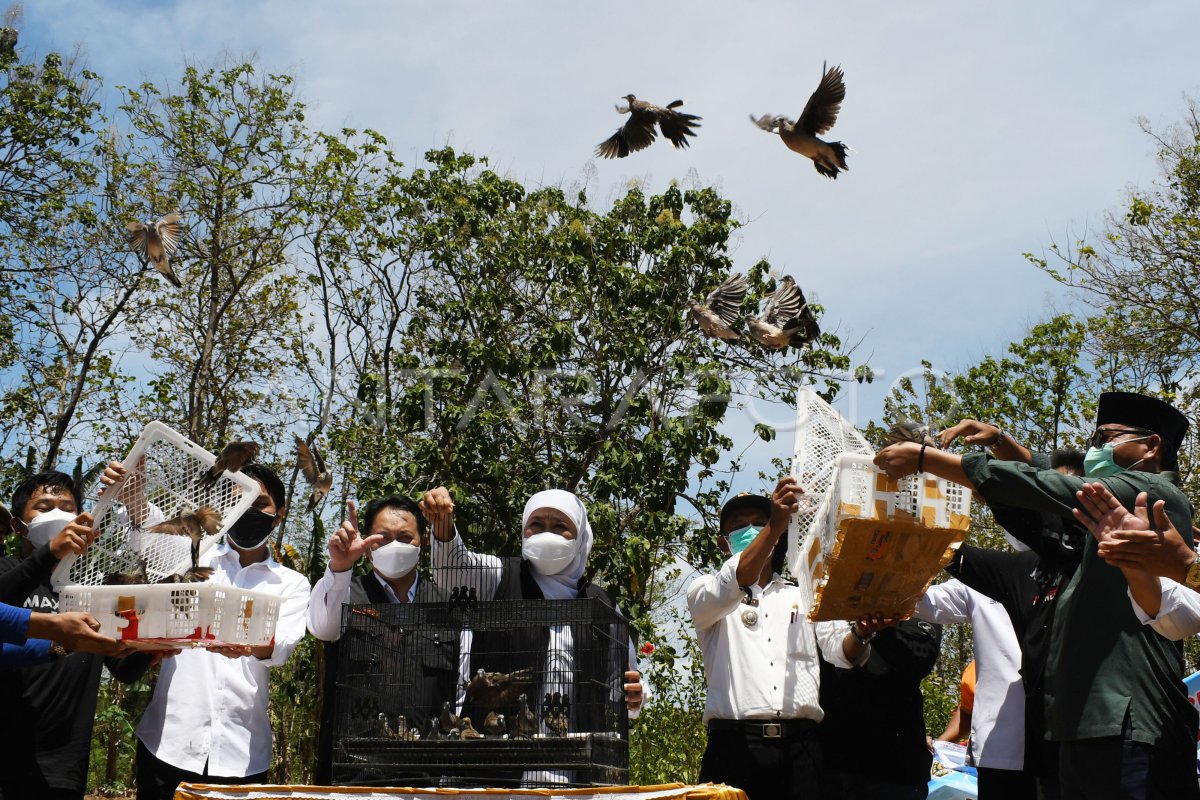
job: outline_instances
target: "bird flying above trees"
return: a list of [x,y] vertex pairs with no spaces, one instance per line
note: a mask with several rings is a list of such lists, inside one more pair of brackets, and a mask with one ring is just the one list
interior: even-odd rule
[[175,254],[184,232],[181,216],[177,213],[170,213],[152,224],[137,222],[129,222],[126,227],[128,242],[144,262],[148,262],[174,286],[179,289],[182,285],[170,265],[169,258]]
[[765,131],[778,134],[788,148],[811,159],[818,173],[835,180],[841,170],[848,170],[846,159],[847,146],[841,142],[827,142],[817,137],[832,128],[836,122],[840,107],[845,97],[844,74],[839,66],[823,70],[823,77],[817,88],[810,97],[799,119],[795,121],[783,116],[767,114],[757,118],[750,116],[751,121]]
[[655,125],[659,128],[664,136],[677,148],[689,147],[688,137],[694,137],[701,117],[675,110],[684,104],[682,100],[675,100],[664,108],[636,98],[632,93],[623,97],[628,103],[627,107],[616,106],[617,113],[631,115],[625,124],[612,136],[597,146],[596,156],[607,158],[620,158],[650,146],[656,138]]
[[312,489],[306,508],[306,513],[311,513],[319,502],[326,496],[332,487],[333,477],[320,454],[315,448],[308,445],[298,435],[294,435],[299,467],[306,481]]
[[205,488],[213,486],[225,471],[238,472],[246,464],[257,457],[260,448],[258,444],[250,441],[239,440],[228,443],[218,456],[212,468],[202,476],[199,482],[200,486]]
[[816,320],[802,292],[789,275],[781,279],[776,289],[767,299],[762,319],[750,314],[745,317],[751,335],[763,346],[773,350],[780,350],[790,346],[798,349],[815,340],[821,334]]
[[741,306],[747,291],[747,280],[741,273],[735,273],[726,278],[713,292],[709,294],[704,305],[689,299],[688,306],[693,316],[705,334],[711,337],[726,339],[738,339],[738,333],[731,328],[737,319]]

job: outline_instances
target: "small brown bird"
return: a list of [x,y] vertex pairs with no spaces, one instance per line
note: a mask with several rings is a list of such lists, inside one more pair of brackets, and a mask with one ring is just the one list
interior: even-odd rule
[[656,138],[655,128],[656,124],[664,136],[677,148],[689,147],[688,137],[695,137],[694,129],[699,126],[700,117],[675,110],[683,104],[682,100],[673,101],[664,108],[636,98],[632,93],[623,97],[628,102],[628,107],[616,106],[617,113],[630,115],[629,120],[611,137],[598,145],[595,156],[613,159],[623,157],[650,146]]
[[745,317],[750,334],[763,346],[773,350],[785,349],[789,345],[798,349],[816,339],[820,334],[816,320],[802,292],[789,275],[781,279],[776,289],[767,299],[762,319],[750,314]]
[[499,737],[507,734],[507,729],[504,715],[493,711],[489,711],[481,728],[485,734],[494,737]]
[[[194,511],[186,511],[173,518],[160,523],[148,529],[148,532],[173,535],[186,536],[191,539],[192,572],[203,569],[198,566],[200,544],[204,537],[216,535],[220,529],[223,516],[211,506],[201,505]],[[210,576],[212,570],[208,570]]]
[[531,683],[533,673],[528,668],[507,673],[488,672],[479,668],[470,681],[463,684],[471,698],[478,705],[489,708],[503,707],[515,701],[525,687]]
[[213,568],[196,566],[181,574],[173,574],[165,577],[157,582],[160,584],[171,584],[201,582],[205,582],[211,577],[214,572]]
[[740,308],[747,291],[747,280],[740,272],[729,276],[712,292],[708,296],[703,306],[694,300],[688,300],[688,306],[692,315],[704,333],[710,337],[726,339],[737,339],[739,334],[731,327],[738,318]]
[[320,454],[314,447],[310,447],[300,436],[294,434],[299,467],[311,489],[311,493],[306,508],[306,513],[311,513],[319,502],[326,496],[332,487],[333,477]]
[[457,730],[461,721],[459,717],[452,712],[450,701],[444,701],[439,716],[439,726],[442,733],[447,736],[452,732]]
[[182,285],[172,269],[169,260],[176,252],[184,232],[181,217],[178,213],[170,213],[152,224],[137,222],[129,222],[126,227],[128,242],[144,262],[148,262],[174,286],[179,289]]
[[758,118],[750,116],[751,121],[766,132],[777,133],[788,148],[811,159],[818,173],[835,180],[841,170],[848,170],[846,159],[847,146],[842,142],[826,142],[817,137],[834,126],[846,93],[843,73],[840,67],[826,69],[823,65],[823,77],[817,88],[810,97],[799,119],[794,122],[786,117],[768,114]]
[[148,584],[149,580],[144,562],[140,562],[137,568],[129,572],[122,573],[118,572],[109,574],[104,577],[101,582],[102,585],[141,585]]
[[260,447],[256,442],[238,440],[228,443],[218,456],[212,468],[201,477],[199,484],[202,488],[208,488],[213,486],[225,471],[238,472],[247,463],[257,457]]
[[383,738],[394,738],[395,734],[388,720],[387,714],[383,712],[379,712],[377,716],[377,734]]
[[461,727],[459,737],[464,740],[481,739],[485,738],[483,735],[473,728],[470,717],[462,717],[461,722]]
[[556,692],[553,697],[544,707],[542,712],[547,728],[551,734],[563,738],[568,732],[568,720],[570,703],[569,699]]
[[516,717],[514,727],[514,732],[515,738],[532,738],[534,734],[538,732],[538,723],[537,718],[528,705],[526,694],[521,694],[518,698],[519,708]]
[[889,429],[886,435],[887,444],[893,444],[905,442],[913,442],[932,447],[939,447],[938,441],[930,435],[929,426],[920,424],[906,419],[901,419]]

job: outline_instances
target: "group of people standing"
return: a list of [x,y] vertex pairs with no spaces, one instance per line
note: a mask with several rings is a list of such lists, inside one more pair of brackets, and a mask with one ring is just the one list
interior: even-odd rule
[[[1184,688],[1182,639],[1200,632],[1200,570],[1192,536],[1192,507],[1178,487],[1178,452],[1188,428],[1187,417],[1162,400],[1136,393],[1108,392],[1099,397],[1096,427],[1081,465],[1066,454],[1034,455],[996,426],[968,419],[941,434],[943,444],[960,437],[989,451],[962,455],[913,441],[890,445],[879,452],[874,463],[893,480],[923,471],[970,488],[1018,547],[999,553],[963,545],[947,569],[956,580],[932,586],[913,614],[926,639],[917,647],[898,647],[906,628],[869,617],[848,623],[808,623],[798,589],[780,576],[786,524],[800,491],[791,479],[781,480],[771,497],[735,497],[721,513],[721,544],[731,556],[718,572],[697,578],[687,594],[705,658],[708,698],[704,714],[710,735],[700,777],[739,786],[755,797],[924,797],[929,761],[920,706],[920,681],[933,665],[919,657],[936,648],[936,623],[972,622],[980,674],[972,734],[981,798],[1200,798],[1196,769],[1197,713]],[[875,692],[892,699],[879,705],[864,700]],[[905,760],[914,770],[895,763],[898,753],[915,754]]]

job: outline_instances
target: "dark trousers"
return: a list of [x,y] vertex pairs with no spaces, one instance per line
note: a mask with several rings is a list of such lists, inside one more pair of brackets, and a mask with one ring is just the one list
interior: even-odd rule
[[784,738],[770,739],[728,730],[710,730],[699,773],[699,782],[723,783],[743,790],[750,800],[816,800],[822,797],[822,754],[814,724]]
[[207,766],[204,773],[195,773],[180,769],[158,759],[151,753],[139,739],[137,745],[136,766],[137,800],[172,800],[177,786],[182,782],[209,784],[229,785],[267,782],[267,771],[243,777],[223,777],[207,775]]
[[83,800],[85,793],[81,790],[66,789],[43,787],[28,787],[5,784],[0,784],[0,800]]
[[1196,772],[1196,753],[1194,743],[1189,747],[1182,743],[1178,746],[1152,745],[1133,741],[1127,729],[1125,735],[1061,743],[1059,752],[1061,800],[1195,800],[1200,797]]
[[1035,773],[1023,771],[981,767],[977,769],[978,779],[978,800],[1035,800],[1037,796],[1037,782]]
[[825,778],[825,797],[830,798],[844,798],[848,800],[926,800],[928,793],[928,784],[904,784],[885,781],[876,778],[850,773],[827,771]]

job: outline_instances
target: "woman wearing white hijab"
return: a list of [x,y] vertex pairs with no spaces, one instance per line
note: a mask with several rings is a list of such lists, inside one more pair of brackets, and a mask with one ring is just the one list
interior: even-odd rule
[[[444,587],[470,587],[481,601],[496,599],[546,599],[555,600],[596,597],[615,607],[613,600],[604,589],[582,580],[594,539],[584,504],[573,493],[555,489],[538,492],[526,502],[522,522],[522,556],[505,559],[468,550],[455,528],[453,517],[454,504],[446,487],[438,487],[426,493],[419,506],[433,529],[431,556],[437,582]],[[553,627],[547,651],[546,675],[571,675],[571,627],[566,625]],[[635,650],[631,641],[623,687],[630,717],[638,716],[646,694],[636,664]],[[552,678],[541,693],[561,691]]]

